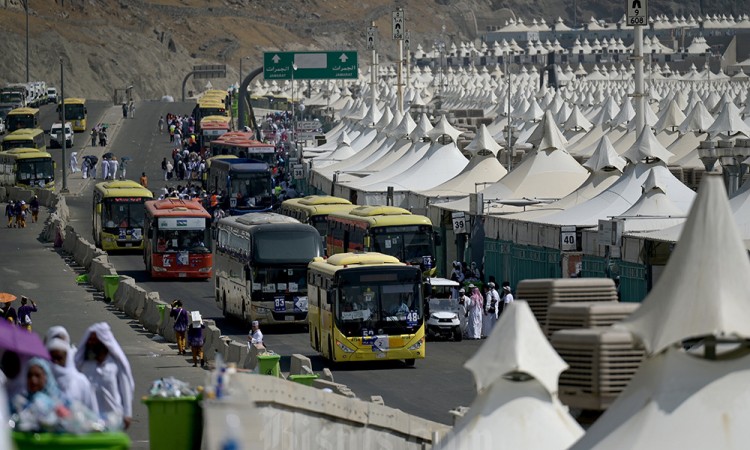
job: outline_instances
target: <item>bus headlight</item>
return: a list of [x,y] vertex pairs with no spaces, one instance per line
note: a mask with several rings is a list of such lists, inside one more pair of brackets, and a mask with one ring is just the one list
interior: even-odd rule
[[343,352],[348,353],[353,353],[356,351],[352,349],[351,349],[347,346],[342,343],[342,342],[337,340],[336,343],[336,344]]
[[420,349],[422,345],[422,339],[421,339],[407,349],[409,350],[414,351],[415,351]]
[[254,309],[260,314],[268,314],[272,311],[268,308],[257,306],[253,306]]
[[207,273],[211,271],[211,267],[204,267],[199,269],[199,272],[203,273]]
[[166,272],[167,270],[167,269],[160,267],[153,266],[153,270],[156,272]]

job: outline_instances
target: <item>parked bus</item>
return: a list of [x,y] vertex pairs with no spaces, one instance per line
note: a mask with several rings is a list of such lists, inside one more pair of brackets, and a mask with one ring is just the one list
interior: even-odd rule
[[240,215],[252,212],[270,211],[275,205],[271,170],[266,163],[251,159],[229,158],[231,159],[213,159],[207,171],[207,178],[206,187],[209,192],[223,192],[224,203],[219,206],[230,215]]
[[417,267],[405,265],[392,256],[374,253],[342,253],[325,259],[317,258],[308,265],[309,329],[311,346],[329,360],[337,362],[346,361],[402,360],[411,367],[417,359],[425,358],[425,343],[422,293],[421,289],[422,275]]
[[6,131],[11,132],[24,128],[29,128],[31,129],[39,127],[39,109],[27,107],[17,108],[10,111],[7,115],[5,120],[6,126]]
[[[66,98],[63,102],[63,106],[65,114],[65,120],[71,122],[74,132],[84,132],[87,128],[87,115],[86,100],[82,98]],[[58,107],[60,120],[62,120],[62,108]]]
[[6,136],[5,137],[2,142],[2,150],[5,151],[15,148],[33,148],[42,151],[46,151],[46,141],[44,131],[38,128],[28,129],[30,128],[23,128],[15,131]]
[[197,201],[175,199],[145,201],[146,218],[145,223],[143,257],[147,272],[154,278],[212,278],[211,230],[211,216]]
[[242,158],[250,158],[260,160],[270,165],[275,164],[275,148],[273,144],[267,144],[256,140],[255,135],[251,132],[234,131],[226,133],[220,137],[212,141],[210,145],[211,152],[210,156],[233,155]]
[[404,263],[420,266],[426,276],[435,276],[435,246],[439,245],[437,235],[433,230],[430,219],[420,215],[415,215],[402,208],[390,206],[359,206],[347,212],[333,212],[328,215],[326,240],[327,254],[332,255],[353,251],[380,252],[397,258]]
[[55,166],[52,157],[49,153],[33,148],[13,148],[11,150],[0,152],[0,185],[7,186],[38,187],[54,190],[55,186],[54,170]]
[[143,249],[143,231],[145,224],[145,201],[153,199],[153,193],[134,181],[126,180],[122,181],[109,181],[96,184],[93,199],[93,235],[96,245],[106,251]]
[[205,91],[198,101],[198,103],[211,101],[216,101],[222,103],[226,106],[228,103],[228,99],[229,95],[227,91],[214,89],[209,90]]
[[316,195],[312,195],[304,197],[291,199],[283,201],[279,210],[279,213],[296,219],[303,223],[306,223],[315,227],[324,239],[327,232],[327,220],[328,214],[335,212],[348,212],[357,207],[348,200],[332,196]]
[[307,324],[307,266],[310,261],[321,254],[320,236],[314,228],[288,217],[273,213],[250,213],[245,215],[222,218],[216,225],[217,237],[214,253],[215,299],[217,306],[222,309],[224,316],[234,316],[246,321],[256,320],[265,324]]
[[210,143],[221,136],[230,131],[230,118],[225,116],[206,116],[201,119],[199,128],[201,133],[198,136],[202,155],[205,155],[209,148]]

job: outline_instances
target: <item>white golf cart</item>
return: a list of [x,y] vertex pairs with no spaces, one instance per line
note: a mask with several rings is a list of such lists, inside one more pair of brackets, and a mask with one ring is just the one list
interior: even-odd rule
[[448,279],[435,277],[425,279],[426,317],[426,335],[427,339],[444,338],[448,339],[452,338],[456,341],[462,341],[465,319],[464,314],[456,296],[459,288],[459,283]]

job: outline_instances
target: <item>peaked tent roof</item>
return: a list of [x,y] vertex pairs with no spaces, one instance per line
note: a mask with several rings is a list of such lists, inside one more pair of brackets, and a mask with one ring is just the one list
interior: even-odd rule
[[540,382],[551,396],[557,392],[559,375],[569,367],[550,345],[527,303],[521,300],[511,303],[504,311],[486,342],[478,350],[464,365],[474,375],[477,391],[481,392],[506,375],[516,373],[528,374]]
[[442,136],[447,135],[456,143],[458,136],[462,134],[462,131],[458,130],[449,123],[445,115],[443,115],[435,126],[425,134],[434,142],[436,142],[438,138]]
[[473,155],[487,153],[491,153],[495,157],[501,148],[499,144],[493,139],[485,124],[481,124],[479,129],[474,139],[463,149],[471,152]]
[[[711,361],[697,358],[675,348],[668,348],[665,352],[646,360],[618,398],[570,450],[579,450],[596,448],[612,450],[709,448],[736,449],[744,448],[750,439],[750,427],[743,425],[750,421],[750,390],[747,383],[750,378],[750,358],[746,356],[738,359]],[[701,298],[708,306],[712,304],[710,296]],[[712,280],[710,286],[717,287]]]
[[666,149],[658,140],[648,125],[645,125],[643,130],[636,141],[622,156],[631,162],[635,163],[647,158],[652,159],[656,158],[667,163],[668,163],[673,154]]
[[681,234],[680,239],[658,282],[637,311],[618,325],[627,329],[639,337],[649,354],[655,354],[688,338],[720,333],[743,337],[750,337],[750,302],[745,300],[750,289],[750,264],[745,247],[732,215],[724,186],[719,177],[707,174],[703,179],[696,199]]
[[594,153],[583,165],[585,167],[591,171],[596,172],[607,167],[616,167],[621,173],[627,164],[627,161],[617,153],[606,135],[603,135],[598,144]]

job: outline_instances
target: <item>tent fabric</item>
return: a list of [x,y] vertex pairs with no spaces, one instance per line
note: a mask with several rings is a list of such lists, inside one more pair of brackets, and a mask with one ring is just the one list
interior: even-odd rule
[[694,198],[695,193],[672,175],[663,163],[639,164],[627,166],[623,175],[607,189],[587,202],[581,203],[560,212],[537,219],[538,222],[559,225],[574,225],[582,227],[587,226],[592,227],[598,225],[598,220],[618,216],[632,207],[641,196],[643,185],[651,171],[659,171],[665,182],[672,202],[682,210],[683,214],[687,212]]
[[496,156],[501,148],[499,144],[492,138],[485,124],[481,124],[475,138],[463,149],[470,152],[473,155],[486,152]]
[[540,327],[527,302],[519,300],[507,305],[491,334],[479,349],[464,365],[474,375],[477,391],[481,393],[508,374],[523,373],[534,378],[552,395],[556,394],[559,375],[569,367],[553,349]]
[[490,155],[485,156],[477,155],[471,159],[462,172],[453,178],[443,183],[428,190],[419,192],[419,194],[429,197],[462,197],[473,193],[480,186],[486,183],[495,183],[508,173],[507,171],[494,156]]
[[642,306],[627,319],[617,325],[630,331],[640,339],[649,354],[655,354],[687,338],[719,333],[732,336],[750,337],[750,303],[744,300],[750,289],[750,263],[741,237],[734,220],[722,181],[718,176],[705,175],[701,183],[695,203],[685,224],[679,241],[659,281],[643,302]]
[[666,149],[657,139],[648,125],[646,125],[635,142],[622,156],[633,163],[638,162],[647,158],[651,159],[655,158],[668,163],[673,154]]
[[626,160],[617,154],[607,135],[603,135],[599,142],[593,155],[582,165],[586,168],[593,172],[603,170],[608,167],[612,167],[618,169],[621,173],[627,164]]
[[750,439],[750,428],[745,425],[750,419],[750,414],[747,406],[750,402],[750,390],[747,385],[750,378],[750,357],[746,356],[737,359],[713,361],[701,359],[674,348],[669,347],[666,351],[644,361],[628,386],[602,416],[591,426],[583,437],[572,446],[571,450],[597,449],[618,450],[643,449],[696,449],[700,448],[745,449]]
[[446,436],[433,448],[437,450],[489,450],[499,448],[502,442],[502,448],[535,450],[539,449],[552,450],[565,450],[585,433],[556,397],[551,398],[545,388],[536,380],[517,382],[501,379],[493,384],[488,390],[477,397],[466,414]]
[[435,126],[431,130],[427,131],[427,135],[431,140],[436,141],[441,137],[446,135],[450,137],[454,143],[457,139],[463,132],[458,130],[449,123],[445,115],[443,115]]

